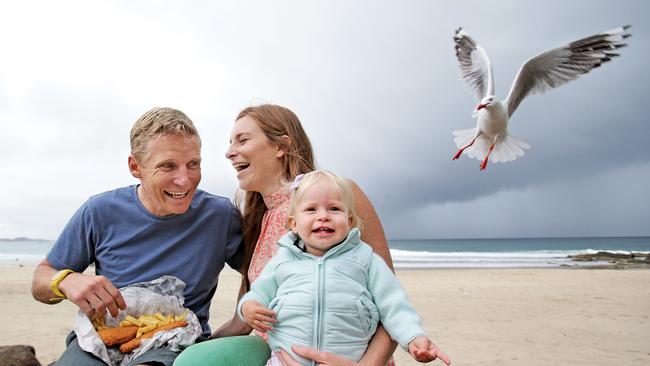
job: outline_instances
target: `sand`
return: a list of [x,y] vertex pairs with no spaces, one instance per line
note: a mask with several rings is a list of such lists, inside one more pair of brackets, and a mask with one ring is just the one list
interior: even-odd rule
[[[424,325],[430,336],[451,358],[456,365],[650,365],[650,270],[636,269],[621,270],[601,269],[446,269],[442,270],[403,270],[396,273],[423,319]],[[76,307],[68,302],[50,306],[32,300],[30,289],[33,264],[0,264],[0,319],[5,329],[0,332],[0,345],[27,344],[34,346],[40,361],[44,366],[55,360],[64,348],[64,340],[76,317]],[[213,327],[232,315],[240,275],[228,269],[223,275],[211,312]],[[398,366],[419,364],[399,348],[395,354]]]

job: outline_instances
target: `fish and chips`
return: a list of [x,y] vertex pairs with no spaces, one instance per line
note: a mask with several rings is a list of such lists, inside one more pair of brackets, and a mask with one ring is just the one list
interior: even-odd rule
[[99,318],[93,317],[91,320],[100,338],[107,347],[118,346],[122,353],[128,353],[138,348],[142,339],[152,338],[156,333],[180,327],[185,327],[189,324],[186,320],[186,313],[181,315],[175,316],[171,314],[165,315],[158,313],[153,314],[145,314],[136,318],[130,315],[126,316],[116,327],[107,327],[103,318]]

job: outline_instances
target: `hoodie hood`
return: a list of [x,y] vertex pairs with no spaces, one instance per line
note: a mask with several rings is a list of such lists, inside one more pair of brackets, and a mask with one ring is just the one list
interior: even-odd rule
[[[344,240],[327,251],[322,257],[325,258],[341,254],[350,250],[359,245],[360,241],[360,232],[358,228],[353,228],[348,233]],[[306,256],[312,258],[316,256],[301,250],[306,246],[304,242],[296,233],[289,231],[279,240],[278,245],[287,249],[296,256]]]

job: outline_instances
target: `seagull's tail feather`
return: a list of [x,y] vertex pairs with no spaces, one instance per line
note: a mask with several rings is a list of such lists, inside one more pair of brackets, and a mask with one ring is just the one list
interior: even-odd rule
[[[530,148],[530,145],[524,142],[519,140],[508,134],[503,138],[498,140],[490,156],[490,161],[494,163],[499,162],[507,162],[516,160],[518,157],[522,157],[525,153],[524,149],[525,150]],[[487,153],[487,149],[482,156],[484,157]],[[489,144],[488,147],[489,150]]]
[[476,132],[476,128],[468,128],[470,129],[455,130],[451,132],[455,136],[454,141],[459,149],[465,146],[471,142],[471,141],[475,136]]
[[[490,155],[490,161],[494,163],[499,162],[507,162],[512,161],[525,154],[525,150],[530,148],[530,145],[507,134],[506,136],[498,140]],[[492,139],[484,135],[480,135],[475,141],[473,145],[465,149],[463,153],[472,159],[483,160],[487,154],[492,144]],[[459,149],[470,143],[475,136],[476,132],[475,128],[470,129],[456,130],[452,132],[455,137],[454,141]]]

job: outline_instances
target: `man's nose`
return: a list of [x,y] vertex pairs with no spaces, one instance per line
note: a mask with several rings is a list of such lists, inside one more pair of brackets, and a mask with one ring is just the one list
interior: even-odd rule
[[191,183],[192,179],[190,177],[194,173],[185,167],[181,167],[181,168],[177,170],[176,174],[175,174],[173,182],[177,185],[181,187],[188,188]]

